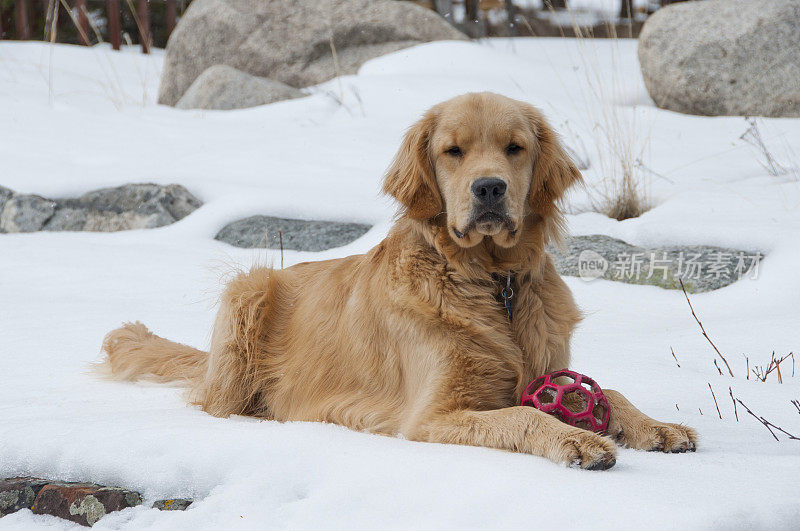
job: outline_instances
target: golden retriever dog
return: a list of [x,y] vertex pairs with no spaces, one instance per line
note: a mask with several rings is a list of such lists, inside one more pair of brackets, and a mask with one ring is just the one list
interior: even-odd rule
[[[383,189],[400,203],[400,212],[387,238],[364,255],[300,264],[281,270],[258,266],[230,281],[222,295],[208,352],[162,339],[137,322],[109,332],[102,346],[108,358],[102,363],[114,378],[127,380],[184,381],[194,402],[213,416],[245,415],[280,421],[325,421],[372,433],[403,436],[409,440],[480,446],[531,454],[586,469],[608,469],[616,463],[616,443],[632,448],[668,452],[694,451],[697,435],[690,427],[656,421],[639,411],[617,391],[605,390],[612,411],[607,436],[573,427],[532,407],[519,405],[524,387],[537,376],[570,366],[570,336],[582,315],[544,248],[561,236],[563,223],[558,200],[581,176],[540,111],[528,104],[490,93],[471,93],[437,104],[409,129],[385,178]],[[510,297],[507,309],[501,296],[504,289]]]

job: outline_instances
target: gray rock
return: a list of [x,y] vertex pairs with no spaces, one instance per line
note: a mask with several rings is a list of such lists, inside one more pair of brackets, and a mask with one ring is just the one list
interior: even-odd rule
[[147,183],[145,184],[130,184],[118,187],[102,189],[90,192],[78,198],[56,200],[57,206],[55,213],[43,229],[50,231],[91,231],[110,232],[124,230],[152,228],[168,225],[184,217],[203,204],[181,185],[160,185]]
[[13,191],[7,188],[0,186],[0,215],[2,212],[6,202],[14,195]]
[[83,231],[86,225],[89,214],[85,210],[77,208],[58,208],[43,230],[50,231]]
[[757,276],[759,262],[764,255],[756,252],[710,246],[691,246],[661,247],[650,249],[634,246],[623,241],[602,235],[572,237],[566,243],[565,253],[551,247],[547,249],[561,275],[578,276],[585,280],[604,279],[636,284],[653,285],[668,289],[680,289],[679,278],[688,292],[706,292],[726,286],[740,279]]
[[0,233],[47,231],[114,231],[160,227],[180,220],[203,204],[181,185],[129,184],[123,186],[92,191],[78,198],[52,200],[33,195],[14,194],[10,190],[0,187]]
[[[195,0],[189,7],[168,40],[158,102],[174,106],[198,77],[212,65],[225,64],[252,75],[279,81],[296,88],[304,87],[331,79],[338,74],[353,74],[365,61],[384,54],[424,42],[443,39],[467,39],[464,35],[431,10],[410,3],[393,0],[333,0],[322,2],[317,0]],[[331,40],[336,51],[338,70],[334,64]]]
[[359,238],[371,228],[369,225],[328,221],[311,221],[260,216],[252,216],[226,225],[214,238],[241,248],[262,248],[279,249],[282,243],[284,249],[307,251],[320,251],[345,245]]
[[649,94],[659,107],[684,113],[701,115],[800,116],[800,0],[706,0],[701,2],[681,2],[662,8],[648,18],[640,35],[638,53],[642,74]]
[[45,223],[53,216],[56,206],[55,202],[36,195],[24,194],[18,194],[10,197],[5,203],[0,218],[0,232],[6,233],[33,232],[41,230]]
[[252,107],[304,96],[304,92],[280,82],[251,75],[226,65],[214,65],[207,69],[195,80],[177,103],[175,107],[183,109],[205,109],[226,110]]
[[183,499],[178,498],[174,499],[170,499],[158,500],[153,503],[152,507],[159,510],[166,511],[181,511],[185,510],[193,503],[193,499]]

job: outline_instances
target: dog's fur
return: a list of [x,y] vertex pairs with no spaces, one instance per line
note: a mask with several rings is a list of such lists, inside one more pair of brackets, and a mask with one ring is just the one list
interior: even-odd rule
[[[375,433],[401,435],[411,440],[483,446],[533,454],[586,468],[608,468],[615,463],[614,439],[567,425],[535,408],[517,405],[526,384],[541,374],[569,366],[569,339],[581,313],[545,251],[545,244],[560,237],[562,223],[558,199],[582,178],[540,112],[533,107],[492,93],[463,95],[433,107],[407,134],[385,178],[384,191],[398,199],[402,209],[388,237],[366,254],[333,260],[298,264],[287,269],[254,268],[231,281],[223,294],[208,353],[155,336],[140,323],[128,324],[108,334],[103,343],[107,367],[116,379],[184,380],[195,402],[212,415],[225,417],[234,414],[280,420],[325,421]],[[677,452],[695,449],[696,433],[689,427],[657,422],[637,410],[618,392],[606,390],[612,411],[608,435],[632,448]],[[503,203],[485,216],[469,188],[476,178],[501,178],[508,186]],[[499,296],[511,271],[513,275],[513,320],[509,318]]]

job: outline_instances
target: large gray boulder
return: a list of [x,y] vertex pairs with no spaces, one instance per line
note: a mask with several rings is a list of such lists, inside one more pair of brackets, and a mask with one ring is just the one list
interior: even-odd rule
[[98,231],[107,232],[158,227],[174,223],[200,207],[202,203],[181,185],[160,185],[149,183],[142,183],[102,189],[89,192],[77,198],[50,199],[28,194],[15,194],[10,190],[0,187],[0,232],[7,233],[44,231]]
[[659,107],[684,113],[701,115],[800,116],[800,0],[706,0],[699,2],[682,2],[660,9],[648,19],[640,35],[638,53],[642,74],[649,94]]
[[[433,11],[409,2],[387,0],[194,0],[168,40],[158,102],[174,106],[198,77],[212,65],[225,64],[257,77],[268,78],[299,88],[323,82],[341,74],[353,74],[365,61],[413,45],[434,40],[467,39]],[[334,49],[338,66],[334,64]]]
[[225,110],[238,109],[252,107],[304,96],[303,91],[274,80],[253,76],[226,65],[214,65],[205,70],[192,84],[177,103],[175,107],[183,109],[202,109]]

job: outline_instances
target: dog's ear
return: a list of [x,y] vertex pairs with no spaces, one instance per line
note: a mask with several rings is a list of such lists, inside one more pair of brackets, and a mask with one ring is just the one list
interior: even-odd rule
[[558,216],[559,212],[557,203],[571,185],[582,182],[582,175],[562,146],[555,131],[551,128],[540,111],[531,105],[523,104],[523,111],[528,118],[530,126],[538,144],[538,150],[534,163],[532,179],[528,199],[532,211],[544,218]]
[[383,186],[384,193],[392,196],[400,202],[409,217],[419,220],[428,220],[443,211],[443,205],[430,156],[429,145],[435,127],[436,115],[430,110],[425,116],[408,130],[392,164],[386,174]]

